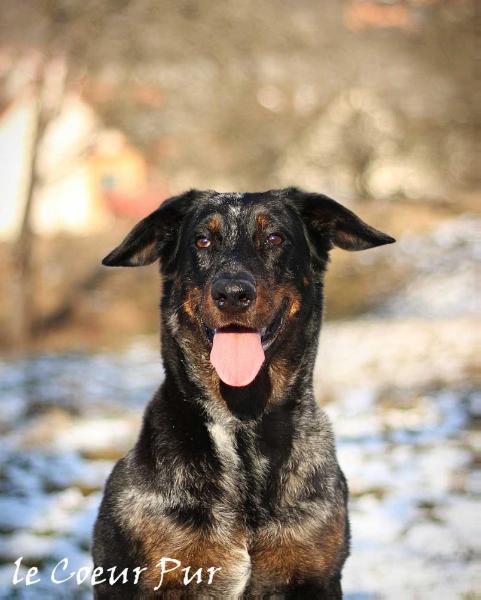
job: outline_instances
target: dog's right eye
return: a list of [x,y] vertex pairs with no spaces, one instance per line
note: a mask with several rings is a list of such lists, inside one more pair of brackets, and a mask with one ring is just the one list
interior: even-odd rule
[[211,245],[211,240],[204,236],[196,239],[195,243],[196,247],[200,249],[204,249],[210,247]]

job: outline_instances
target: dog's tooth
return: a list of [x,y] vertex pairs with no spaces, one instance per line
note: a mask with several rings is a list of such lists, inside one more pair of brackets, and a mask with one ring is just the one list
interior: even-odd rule
[[265,336],[267,329],[266,327],[265,327],[261,329],[260,334],[261,332],[261,337]]

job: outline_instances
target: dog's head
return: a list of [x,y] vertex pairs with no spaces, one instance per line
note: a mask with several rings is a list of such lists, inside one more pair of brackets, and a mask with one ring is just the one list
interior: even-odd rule
[[138,224],[118,247],[102,261],[106,266],[143,266],[160,259],[164,283],[162,305],[163,328],[184,352],[198,374],[202,363],[228,387],[247,387],[274,357],[285,364],[299,362],[308,339],[317,336],[322,306],[322,276],[327,264],[329,251],[335,246],[348,250],[361,250],[394,242],[393,238],[372,228],[347,209],[326,196],[306,193],[294,188],[257,193],[233,194],[194,190],[168,200]]

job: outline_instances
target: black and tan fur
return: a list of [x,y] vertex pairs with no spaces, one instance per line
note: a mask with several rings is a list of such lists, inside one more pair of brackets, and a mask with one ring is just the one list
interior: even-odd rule
[[[162,278],[161,335],[165,380],[146,409],[142,429],[135,447],[116,465],[108,481],[95,529],[94,563],[102,568],[148,566],[137,585],[96,586],[97,598],[302,598],[341,599],[341,571],[349,550],[346,482],[337,462],[331,425],[314,398],[312,377],[323,306],[323,278],[330,250],[335,246],[350,250],[362,250],[395,241],[367,225],[351,212],[327,197],[292,188],[261,193],[233,194],[191,191],[166,201],[159,209],[144,219],[103,262],[110,266],[139,266],[159,260]],[[221,383],[209,359],[212,329],[235,325],[260,330],[272,324],[274,338],[266,353],[266,361],[253,383],[239,389]],[[212,281],[221,274],[248,276],[255,284],[257,299],[245,312],[235,317],[219,310],[211,296]],[[194,568],[221,567],[211,583],[182,585],[180,570],[169,574],[158,592],[153,592],[160,570],[155,566],[162,557],[173,557]],[[283,244],[271,246],[266,241],[271,234],[280,234]],[[210,240],[209,248],[198,248],[195,242],[201,237]]]

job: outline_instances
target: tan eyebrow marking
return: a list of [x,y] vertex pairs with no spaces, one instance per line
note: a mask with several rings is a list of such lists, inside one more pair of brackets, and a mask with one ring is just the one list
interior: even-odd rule
[[221,226],[221,221],[219,217],[218,216],[214,216],[209,219],[209,220],[207,224],[208,228],[212,234],[213,232],[214,234],[219,233]]
[[259,228],[264,229],[266,228],[269,222],[268,216],[266,214],[262,213],[256,216],[256,223]]

